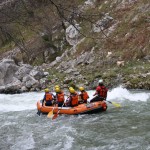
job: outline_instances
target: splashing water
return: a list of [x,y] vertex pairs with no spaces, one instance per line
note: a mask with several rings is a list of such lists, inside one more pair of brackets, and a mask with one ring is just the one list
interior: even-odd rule
[[[122,87],[118,87],[108,91],[108,96],[107,100],[116,102],[121,103],[122,107],[121,108],[117,108],[110,104],[108,104],[108,108],[106,112],[96,114],[86,115],[70,116],[66,115],[62,115],[53,121],[44,115],[38,116],[36,113],[36,102],[43,98],[44,93],[38,92],[40,93],[35,92],[11,95],[0,94],[0,150],[26,150],[31,149],[42,150],[77,150],[81,149],[92,150],[121,150],[149,150],[150,148],[150,128],[149,124],[150,114],[150,91],[128,90]],[[88,91],[90,97],[89,100],[92,98],[95,91],[91,90],[92,91]]]
[[123,101],[127,99],[131,101],[147,101],[150,97],[150,92],[148,93],[140,91],[133,92],[121,87],[116,88],[112,89],[109,93],[108,91],[108,100],[112,100],[117,99],[115,100]]
[[33,92],[29,93],[17,94],[10,95],[12,94],[0,94],[0,111],[6,112],[13,111],[29,110],[37,108],[36,107],[36,102],[41,99],[43,98],[43,93],[40,93]]
[[[43,98],[44,93],[40,92],[41,93],[33,92],[32,92],[30,93],[17,94],[13,95],[9,94],[8,95],[4,94],[0,94],[0,111],[4,112],[15,111],[31,110],[36,109],[36,102],[41,99]],[[110,91],[108,91],[108,95],[107,100],[112,101],[110,100],[114,100],[117,102],[122,102],[127,99],[131,101],[141,101],[146,102],[150,97],[150,93],[142,92],[141,91],[133,92],[121,87],[116,87],[118,88],[115,88]],[[89,91],[88,91],[90,98],[87,100],[89,101],[93,98],[93,94],[96,92],[93,90]]]

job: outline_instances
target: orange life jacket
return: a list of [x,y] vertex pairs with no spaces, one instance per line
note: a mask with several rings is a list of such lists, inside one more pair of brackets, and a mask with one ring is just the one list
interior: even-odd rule
[[60,102],[64,102],[64,93],[62,91],[61,93],[57,93],[56,95],[57,97],[57,101]]
[[45,100],[47,101],[51,101],[53,98],[51,93],[46,93],[45,96]]
[[75,106],[78,105],[78,94],[76,92],[75,94],[71,94],[70,96],[71,100],[71,106]]
[[88,93],[86,91],[82,91],[84,92],[81,92],[81,99],[85,101],[86,102],[89,97]]

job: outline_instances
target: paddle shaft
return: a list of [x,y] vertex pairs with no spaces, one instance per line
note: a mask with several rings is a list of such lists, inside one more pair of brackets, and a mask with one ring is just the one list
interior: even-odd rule
[[106,101],[112,104],[112,102],[111,101],[105,100]]
[[116,107],[120,107],[122,106],[118,103],[109,101],[105,100],[110,103]]

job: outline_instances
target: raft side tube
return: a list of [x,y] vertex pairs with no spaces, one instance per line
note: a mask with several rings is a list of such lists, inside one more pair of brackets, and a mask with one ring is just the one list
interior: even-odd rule
[[39,100],[37,103],[37,109],[41,111],[43,113],[48,113],[53,110],[53,113],[58,113],[59,110],[59,114],[77,115],[78,114],[89,114],[96,113],[104,111],[106,111],[107,107],[107,104],[105,102],[97,101],[99,102],[94,102],[87,104],[79,104],[78,106],[74,107],[61,107],[47,106],[44,105],[43,107],[42,105]]

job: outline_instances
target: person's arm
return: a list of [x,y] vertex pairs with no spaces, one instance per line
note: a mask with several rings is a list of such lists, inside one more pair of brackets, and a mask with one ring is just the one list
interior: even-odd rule
[[94,96],[98,94],[98,88],[97,86],[96,91],[93,95]]
[[100,87],[99,85],[96,89],[96,91],[93,95],[93,96],[98,95],[98,90],[99,92],[101,88]]
[[96,91],[93,95],[93,96],[98,95],[99,87],[98,88],[97,86]]
[[93,95],[94,96],[98,94],[97,90]]

